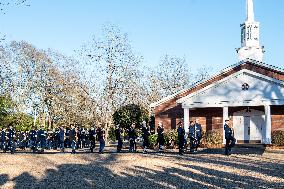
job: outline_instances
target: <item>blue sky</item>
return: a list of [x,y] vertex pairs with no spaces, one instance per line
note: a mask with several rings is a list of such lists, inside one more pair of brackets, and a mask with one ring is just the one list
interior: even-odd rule
[[[214,71],[218,71],[237,62],[237,55],[235,49],[240,46],[240,25],[245,19],[245,0],[99,0],[28,0],[32,6],[8,7],[6,14],[0,14],[0,32],[7,35],[8,40],[25,40],[40,48],[50,48],[55,49],[67,55],[72,55],[76,49],[80,49],[81,45],[91,39],[92,35],[100,35],[101,29],[104,24],[109,23],[119,26],[123,32],[128,33],[135,51],[144,57],[144,64],[150,66],[158,64],[161,56],[167,53],[174,56],[185,57],[190,67],[194,70],[204,65],[212,67]],[[265,62],[283,68],[284,58],[284,37],[283,33],[284,29],[284,0],[254,0],[256,20],[261,23],[261,43],[266,48]]]

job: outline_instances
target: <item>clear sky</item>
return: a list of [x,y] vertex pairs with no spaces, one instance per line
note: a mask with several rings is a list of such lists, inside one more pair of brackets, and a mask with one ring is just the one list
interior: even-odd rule
[[[154,65],[158,63],[161,56],[166,53],[177,56],[185,57],[191,68],[196,69],[202,65],[211,66],[216,72],[237,62],[237,56],[235,48],[240,47],[240,25],[245,19],[245,0],[28,0],[31,6],[9,7],[5,14],[0,14],[0,32],[5,34],[9,40],[25,40],[40,48],[50,48],[55,49],[67,55],[72,55],[76,49],[80,49],[81,45],[91,39],[92,35],[99,35],[103,24],[110,23],[119,26],[123,32],[128,33],[133,46],[134,50],[145,58],[145,65]],[[256,20],[261,23],[261,44],[265,46],[265,62],[283,68],[284,62],[284,34],[284,0],[254,0]]]

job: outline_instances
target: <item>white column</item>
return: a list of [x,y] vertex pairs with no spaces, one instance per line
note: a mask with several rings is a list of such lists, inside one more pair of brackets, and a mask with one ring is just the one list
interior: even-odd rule
[[265,133],[264,131],[265,138],[263,140],[264,143],[267,144],[271,144],[271,110],[270,105],[266,105],[265,108]]
[[189,108],[184,108],[184,127],[186,135],[186,137],[189,129]]
[[224,108],[223,106],[223,123],[222,127],[223,131],[223,144],[225,144],[225,134],[224,127],[223,127],[225,123],[225,120],[228,119],[229,119],[229,115],[228,108],[226,105]]

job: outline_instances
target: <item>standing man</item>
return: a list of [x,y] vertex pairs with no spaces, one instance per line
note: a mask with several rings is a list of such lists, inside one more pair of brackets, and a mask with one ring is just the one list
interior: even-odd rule
[[35,152],[36,150],[37,133],[36,128],[34,127],[30,130],[29,135],[29,140],[30,138],[29,143],[29,145],[32,151]]
[[89,136],[90,146],[90,150],[92,154],[93,152],[95,147],[96,137],[96,130],[94,125],[89,131]]
[[122,134],[122,130],[120,126],[121,125],[116,125],[115,133],[116,137],[117,142],[118,140],[117,147],[117,153],[120,153],[122,149],[123,143]]
[[179,154],[182,155],[183,155],[184,151],[185,137],[185,131],[181,122],[179,122],[178,125],[178,130],[177,128],[178,136],[179,150]]
[[16,149],[16,142],[15,144],[16,136],[16,132],[13,127],[14,126],[10,126],[8,130],[8,147],[10,150],[12,155],[13,153],[14,155],[14,153]]
[[129,152],[136,152],[136,141],[137,135],[135,129],[135,123],[132,123],[132,124],[128,131],[129,139],[130,146],[129,148]]
[[197,151],[197,149],[199,146],[201,142],[202,136],[202,127],[200,123],[199,124],[199,119],[196,119],[195,123],[196,129],[196,140],[197,138],[196,143],[195,151]]
[[197,125],[192,122],[194,121],[190,121],[189,130],[190,147],[190,152],[194,152],[194,149],[196,149],[197,137],[196,126]]
[[105,144],[105,131],[102,127],[102,125],[100,125],[97,130],[97,134],[100,145],[99,149],[99,153],[102,154],[104,150]]
[[71,144],[71,148],[72,150],[71,154],[75,154],[76,152],[77,136],[77,132],[75,127],[72,123],[71,128],[71,130],[69,132],[69,139]]
[[59,149],[60,147],[61,152],[64,152],[65,146],[64,148],[64,143],[65,135],[64,128],[61,126],[58,133],[59,145]]
[[226,145],[225,146],[225,155],[230,155],[231,149],[233,147],[234,147],[236,140],[234,137],[234,131],[232,127],[231,127],[229,123],[230,122],[227,118],[227,120],[225,120],[224,128],[225,132]]
[[149,148],[149,143],[150,129],[145,121],[143,121],[142,126],[142,130],[143,146],[143,153],[147,153],[147,149]]
[[7,138],[6,134],[6,130],[4,127],[1,132],[0,144],[0,148],[5,152],[6,152],[6,138]]
[[38,139],[38,148],[41,148],[40,152],[41,152],[43,153],[46,146],[46,131],[45,131],[43,126],[41,126],[37,133]]
[[160,121],[158,124],[158,126],[157,130],[158,136],[157,140],[159,147],[159,152],[164,152],[164,145],[165,141],[164,136],[164,127]]

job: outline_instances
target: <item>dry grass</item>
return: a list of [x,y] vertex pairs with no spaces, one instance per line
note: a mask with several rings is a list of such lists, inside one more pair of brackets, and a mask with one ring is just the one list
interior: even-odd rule
[[[151,154],[143,154],[139,153],[135,154],[124,153],[120,154],[113,153],[97,154],[82,153],[73,155],[67,153],[63,154],[59,153],[41,154],[17,153],[13,155],[7,154],[0,154],[0,187],[3,188],[106,188],[207,188],[284,188],[284,151],[270,149],[265,152],[258,149],[238,149],[233,153],[239,153],[228,157],[223,155],[221,150],[202,150],[195,154],[187,154],[181,157],[171,152],[163,154],[149,153]],[[114,149],[109,149],[109,151],[114,151]]]

